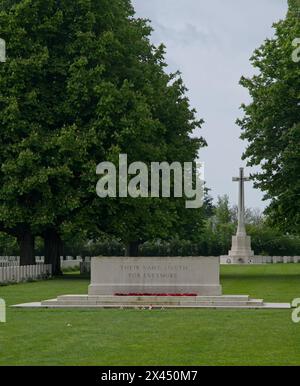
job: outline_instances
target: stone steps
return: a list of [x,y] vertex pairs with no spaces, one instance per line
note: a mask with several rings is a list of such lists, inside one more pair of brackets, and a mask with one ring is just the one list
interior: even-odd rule
[[181,306],[171,305],[163,306],[159,305],[149,306],[134,305],[136,306],[129,305],[125,306],[121,304],[107,305],[80,305],[72,306],[60,305],[57,303],[57,299],[54,299],[52,305],[44,305],[40,302],[27,303],[14,305],[10,307],[19,308],[55,308],[60,309],[71,308],[78,308],[82,309],[86,308],[103,309],[142,309],[146,310],[155,309],[159,310],[166,309],[176,309],[180,308],[182,309],[186,308],[201,309],[239,309],[291,309],[291,303],[263,303],[263,305],[256,306],[250,304],[242,306],[214,306],[216,305],[210,306],[204,306],[200,305],[194,306],[187,306],[185,305]]
[[263,299],[250,299],[248,295],[242,296],[238,296],[234,295],[230,296],[195,296],[191,297],[177,296],[139,296],[108,296],[67,295],[63,296],[60,296],[56,299],[47,300],[40,303],[44,307],[60,307],[58,308],[68,307],[95,308],[135,308],[139,307],[164,308],[244,308],[264,308],[264,303]]
[[56,298],[60,302],[66,302],[70,301],[83,302],[108,302],[110,303],[145,302],[149,303],[154,302],[181,302],[189,302],[202,301],[206,302],[225,301],[233,301],[242,302],[249,301],[249,295],[239,295],[207,296],[122,296],[100,295],[63,295]]

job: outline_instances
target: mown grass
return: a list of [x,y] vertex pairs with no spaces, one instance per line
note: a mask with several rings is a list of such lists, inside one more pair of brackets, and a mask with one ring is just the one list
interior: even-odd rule
[[[211,309],[185,310],[106,310],[19,309],[7,308],[7,323],[0,325],[0,365],[240,365],[300,365],[300,324],[293,323],[291,319],[291,310],[216,310]],[[223,266],[221,270],[223,290],[224,294],[248,294],[252,297],[263,298],[267,301],[288,302],[300,296],[300,264],[279,264],[260,266]],[[5,299],[8,305],[52,298],[62,294],[86,294],[89,280],[74,274],[68,274],[61,278],[39,282],[0,287],[0,297]]]

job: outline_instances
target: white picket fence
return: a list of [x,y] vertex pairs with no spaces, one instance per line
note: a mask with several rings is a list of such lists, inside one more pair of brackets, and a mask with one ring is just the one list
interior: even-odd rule
[[[62,268],[66,268],[74,266],[74,265],[79,266],[80,264],[83,260],[81,256],[74,256],[76,257],[70,256],[66,256],[65,261],[63,256],[60,257],[61,261]],[[20,257],[18,256],[0,256],[0,267],[16,266],[20,265]],[[35,260],[36,264],[40,264],[45,262],[45,260],[44,256],[35,256]]]
[[3,267],[17,266],[20,265],[20,258],[17,256],[0,256],[0,268]]
[[0,284],[9,283],[18,283],[23,281],[43,279],[51,277],[52,271],[52,266],[49,264],[35,264],[37,265],[19,266],[0,267]]
[[[65,261],[62,255],[61,258],[61,268],[63,271],[65,270],[78,268],[79,271],[81,262],[82,264],[83,258],[80,256],[66,256],[66,257]],[[18,256],[0,256],[0,268],[11,267],[20,266],[20,257]],[[44,264],[45,259],[44,256],[36,256],[35,258],[36,264]],[[85,259],[90,259],[90,256]]]
[[19,262],[9,261],[6,262],[0,261],[0,268],[8,267],[19,266]]

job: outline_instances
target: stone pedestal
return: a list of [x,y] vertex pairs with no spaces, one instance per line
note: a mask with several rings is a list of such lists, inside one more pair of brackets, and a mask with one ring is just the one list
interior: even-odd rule
[[16,307],[74,308],[116,308],[120,309],[131,308],[137,309],[190,308],[238,308],[242,309],[269,308],[290,308],[290,304],[269,304],[260,299],[252,299],[246,295],[221,295],[222,291],[219,280],[219,257],[98,257],[92,259],[91,271],[92,277],[88,295],[64,295],[57,298],[43,301],[38,303],[22,304]]
[[223,255],[225,256],[220,256],[220,262],[222,265],[235,264],[265,264],[269,262],[268,260],[267,262],[267,257],[263,256],[238,256],[232,257],[228,255]]
[[219,257],[94,257],[91,263],[91,283],[89,287],[89,296],[99,295],[135,294],[194,294],[203,296],[206,295],[212,296],[221,295],[222,291],[219,279]]
[[228,255],[235,261],[244,262],[248,262],[248,260],[254,256],[254,252],[251,249],[251,237],[246,235],[237,235],[232,237],[232,247]]

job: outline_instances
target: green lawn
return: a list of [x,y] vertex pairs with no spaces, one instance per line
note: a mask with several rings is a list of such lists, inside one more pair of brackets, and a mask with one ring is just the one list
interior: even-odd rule
[[[300,324],[294,324],[291,320],[291,310],[216,310],[210,309],[188,310],[60,310],[38,309],[16,309],[8,308],[7,324],[0,324],[0,365],[7,365],[300,365]],[[246,294],[269,301],[289,302],[300,295],[300,264],[281,264],[262,266],[222,266],[222,281],[224,294]],[[8,305],[51,298],[64,294],[83,294],[87,292],[88,280],[69,274],[62,279],[0,287],[0,297],[5,299]]]

